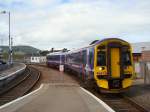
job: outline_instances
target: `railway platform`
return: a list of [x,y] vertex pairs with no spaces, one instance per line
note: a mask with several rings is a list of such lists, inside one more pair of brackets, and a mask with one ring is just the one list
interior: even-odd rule
[[0,95],[2,93],[7,84],[13,80],[17,77],[22,73],[23,73],[26,67],[26,65],[21,63],[14,63],[11,67],[7,69],[0,72]]
[[40,86],[30,93],[13,101],[1,106],[0,107],[0,112],[114,112],[108,105],[98,98],[86,90],[81,87],[80,86],[75,80],[65,73],[59,71],[44,67],[36,66],[36,68],[42,72],[42,75],[40,81],[39,79]]
[[40,88],[25,96],[21,98],[0,107],[0,112],[51,112],[74,112],[113,112],[113,110],[103,102],[94,96],[93,96],[87,91],[79,86],[75,84],[67,83],[54,83],[50,84],[42,84],[42,86],[40,86]]
[[0,80],[2,80],[13,75],[22,70],[25,69],[26,65],[25,67],[25,64],[19,63],[14,63],[13,66],[8,69],[1,71],[0,72]]

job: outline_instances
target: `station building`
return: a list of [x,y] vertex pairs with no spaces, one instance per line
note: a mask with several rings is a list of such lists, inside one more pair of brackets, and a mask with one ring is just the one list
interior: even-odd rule
[[142,53],[133,53],[133,61],[136,62],[140,62],[142,57],[142,55],[141,57]]
[[136,76],[140,78],[143,78],[145,74],[149,74],[150,68],[150,42],[139,42],[141,43],[136,43],[132,44],[133,51],[133,55],[134,65]]
[[133,52],[133,58],[134,62],[148,61],[150,61],[150,42],[140,42],[138,43],[134,43],[132,44]]
[[142,59],[141,60],[143,61],[150,62],[150,50],[146,50],[148,51],[142,51],[142,57],[141,55]]

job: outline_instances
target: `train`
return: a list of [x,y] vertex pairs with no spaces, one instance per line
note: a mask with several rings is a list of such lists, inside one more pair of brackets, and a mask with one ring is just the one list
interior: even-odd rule
[[101,92],[116,93],[124,92],[132,86],[133,79],[134,73],[133,64],[132,49],[131,45],[127,41],[117,38],[107,38],[105,39],[99,40],[93,43],[86,47],[81,48],[79,49],[66,52],[52,53],[48,54],[47,57],[47,66],[52,67],[59,67],[59,65],[64,65],[64,70],[67,71],[72,71],[76,72],[77,76],[82,79],[85,83],[86,84],[90,86],[91,85],[97,86]]

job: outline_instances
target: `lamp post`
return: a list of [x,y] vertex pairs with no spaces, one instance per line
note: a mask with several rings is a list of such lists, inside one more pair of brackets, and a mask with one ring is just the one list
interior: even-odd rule
[[9,18],[9,35],[8,33],[9,39],[9,59],[8,60],[9,64],[12,64],[12,48],[11,43],[10,30],[10,12],[8,11],[9,12],[5,11],[0,12],[3,14],[8,14]]

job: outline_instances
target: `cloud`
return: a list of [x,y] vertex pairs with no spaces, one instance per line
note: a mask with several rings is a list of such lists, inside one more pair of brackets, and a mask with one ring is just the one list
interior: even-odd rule
[[[6,5],[6,9],[10,9],[12,16],[11,15],[12,21],[12,34],[14,37],[14,44],[23,44],[32,45],[39,48],[44,49],[48,49],[52,47],[58,48],[62,48],[66,47],[71,48],[75,48],[87,45],[92,41],[96,39],[106,38],[111,37],[118,37],[126,40],[130,42],[143,41],[150,41],[150,39],[148,38],[150,26],[150,7],[149,9],[150,1],[148,0],[143,1],[139,0],[131,0],[133,1],[126,0],[122,1],[118,0],[75,0],[33,0],[29,1],[15,0],[6,0],[6,2],[0,2]],[[1,18],[2,23],[6,23],[8,22],[4,19],[8,18],[5,16],[3,20]],[[2,28],[6,30],[7,23],[4,27]],[[17,6],[17,9],[13,8]],[[2,9],[1,4],[0,9]],[[2,27],[0,24],[0,28]]]

